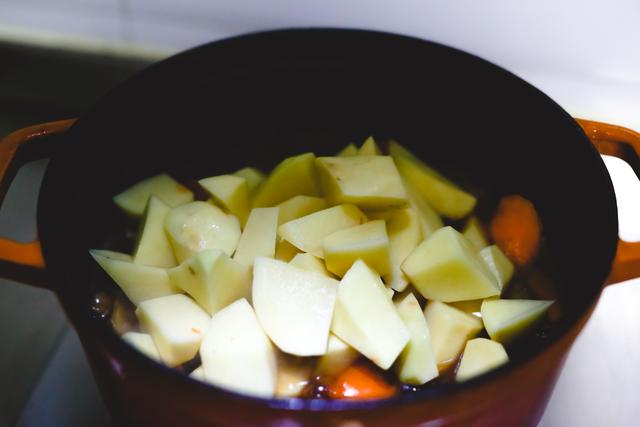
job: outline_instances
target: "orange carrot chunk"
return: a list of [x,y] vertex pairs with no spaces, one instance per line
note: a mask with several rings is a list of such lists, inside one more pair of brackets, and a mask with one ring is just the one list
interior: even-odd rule
[[387,383],[382,377],[366,366],[362,365],[352,365],[344,370],[329,387],[329,393],[331,397],[338,399],[352,399],[357,400],[386,398],[394,395],[396,391],[395,387]]
[[510,195],[502,198],[490,226],[492,238],[509,259],[518,266],[523,266],[529,264],[537,253],[539,247],[541,235],[541,226],[538,215],[532,203],[528,200],[518,195]]

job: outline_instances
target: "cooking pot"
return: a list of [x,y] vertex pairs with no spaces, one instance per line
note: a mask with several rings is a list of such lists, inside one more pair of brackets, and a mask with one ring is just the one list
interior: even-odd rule
[[[75,121],[70,120],[34,126],[13,133],[0,142],[0,195],[4,195],[19,166],[39,157],[51,157],[41,189],[38,207],[38,241],[26,244],[0,239],[0,275],[54,290],[79,336],[115,425],[156,426],[432,426],[451,425],[502,426],[534,425],[538,423],[571,345],[594,309],[604,284],[640,276],[639,245],[618,241],[616,200],[610,179],[597,150],[624,158],[637,168],[640,134],[607,124],[574,120],[547,96],[509,72],[463,51],[408,37],[368,31],[325,29],[301,29],[252,34],[204,45],[155,64],[110,92]],[[558,300],[564,315],[548,332],[513,350],[510,364],[463,384],[442,384],[382,401],[342,401],[250,398],[198,382],[142,356],[115,335],[108,320],[95,311],[101,273],[86,250],[113,245],[111,236],[126,222],[110,198],[138,180],[164,171],[184,180],[230,172],[250,164],[269,170],[281,158],[303,152],[335,153],[348,142],[361,140],[370,133],[381,138],[394,137],[429,163],[467,182],[500,194],[519,193],[533,201],[541,216],[550,257],[559,279]]]

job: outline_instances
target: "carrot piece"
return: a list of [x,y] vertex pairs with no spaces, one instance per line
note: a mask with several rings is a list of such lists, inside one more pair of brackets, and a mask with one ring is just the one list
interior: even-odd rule
[[530,201],[518,195],[512,195],[501,198],[496,214],[492,220],[490,228],[493,240],[514,264],[521,266],[529,264],[537,253],[541,236],[541,225],[535,208]]
[[363,365],[352,365],[343,371],[328,388],[329,395],[333,398],[338,398],[359,400],[370,399],[380,399],[389,397],[394,395],[396,391],[395,387],[387,383],[383,378],[368,367]]

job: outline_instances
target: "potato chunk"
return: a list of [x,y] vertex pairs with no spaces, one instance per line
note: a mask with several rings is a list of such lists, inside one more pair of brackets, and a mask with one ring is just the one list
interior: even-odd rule
[[327,269],[324,262],[318,258],[310,254],[306,253],[297,253],[289,262],[290,265],[309,271],[314,271],[323,275],[327,277],[334,278],[334,276]]
[[164,224],[166,217],[170,211],[170,207],[155,196],[150,196],[140,227],[132,261],[137,264],[168,268],[173,267],[177,264],[172,248],[165,231]]
[[407,205],[407,196],[394,162],[389,156],[355,156],[353,157],[318,157],[317,164],[320,184],[325,195],[329,202],[333,204],[342,203],[353,203],[363,208],[380,210]]
[[536,300],[518,300],[490,299],[483,302],[481,308],[482,318],[485,328],[492,340],[507,344],[519,335],[527,331],[544,317],[547,310],[554,301]]
[[280,209],[278,224],[279,225],[327,208],[327,203],[323,198],[300,195],[301,196],[295,196],[277,205]]
[[350,143],[342,149],[337,155],[337,156],[342,157],[346,157],[353,156],[357,155],[359,150],[353,143]]
[[179,294],[142,301],[136,310],[136,314],[143,329],[149,332],[153,338],[163,362],[169,366],[176,366],[192,359],[196,354],[209,325],[210,316],[192,300],[187,296]]
[[130,331],[123,334],[121,338],[129,344],[148,357],[159,362],[161,362],[160,356],[151,336],[149,334]]
[[251,167],[245,167],[233,173],[233,175],[240,177],[245,178],[250,194],[253,195],[265,179],[265,174],[259,170],[255,168]]
[[130,215],[137,217],[142,216],[150,196],[154,195],[164,202],[164,203],[173,208],[192,201],[194,197],[193,193],[189,189],[182,185],[166,174],[160,174],[141,181],[115,196],[113,200],[123,211]]
[[417,247],[405,260],[402,265],[402,269],[407,275],[417,290],[427,299],[449,302],[478,299],[499,295],[500,289],[495,278],[477,253],[474,247],[457,231],[448,226],[437,231]]
[[406,258],[418,245],[422,239],[422,230],[418,214],[414,208],[408,208],[395,211],[387,221],[386,227],[389,238],[390,272],[384,276],[385,283],[396,291],[401,292],[405,290],[409,283],[408,279],[405,274],[401,269],[402,264]]
[[318,196],[319,194],[315,169],[315,155],[312,153],[306,153],[296,156],[290,157],[284,160],[274,169],[260,186],[253,201],[253,207],[265,207],[274,206],[297,195]]
[[244,265],[252,266],[255,258],[258,256],[263,256],[273,258],[275,254],[276,245],[279,208],[256,208],[252,209],[240,239],[233,259]]
[[456,381],[461,382],[483,374],[500,366],[508,362],[509,358],[502,344],[485,338],[477,338],[467,341],[460,364],[456,373]]
[[504,291],[505,287],[509,282],[514,274],[515,268],[513,264],[506,256],[498,246],[492,245],[480,250],[479,255],[496,278],[501,291]]
[[238,218],[243,226],[247,219],[249,212],[249,187],[245,178],[233,175],[220,175],[199,180],[198,182],[212,197],[216,203]]
[[316,367],[316,375],[328,376],[333,377],[338,375],[354,361],[358,358],[359,354],[357,351],[335,335],[330,333],[326,355],[321,356]]
[[371,155],[378,156],[382,154],[382,153],[379,147],[372,136],[369,136],[363,143],[358,151],[358,155],[362,156]]

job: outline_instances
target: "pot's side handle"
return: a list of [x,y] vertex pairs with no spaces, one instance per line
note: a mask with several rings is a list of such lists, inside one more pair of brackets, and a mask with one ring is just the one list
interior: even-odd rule
[[[630,164],[636,174],[640,179],[640,133],[618,126],[581,119],[576,119],[600,153],[618,157]],[[640,277],[640,242],[630,242],[619,240],[616,256],[607,283],[615,283]]]
[[[65,132],[75,121],[71,119],[41,124],[25,128],[10,134],[0,141],[0,204],[1,204],[12,182],[21,166],[30,161],[50,156],[58,146],[51,136]],[[39,240],[26,243],[18,242],[0,237],[0,276],[36,286],[46,287],[44,271],[45,265]]]

